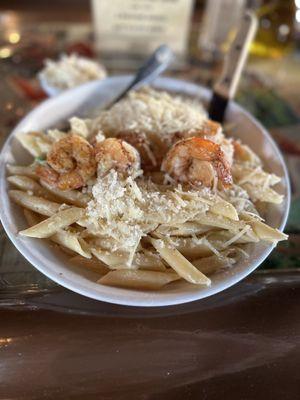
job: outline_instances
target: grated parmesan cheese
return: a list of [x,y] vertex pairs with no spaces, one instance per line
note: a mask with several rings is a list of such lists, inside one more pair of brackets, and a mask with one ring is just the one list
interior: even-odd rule
[[[190,220],[193,220],[198,213],[207,211],[209,207],[205,202],[199,201],[206,192],[206,190],[195,190],[194,196],[184,199],[172,187],[163,189],[159,186],[148,180],[140,179],[135,179],[131,176],[123,179],[115,170],[111,170],[106,176],[99,178],[92,188],[93,199],[88,203],[86,227],[95,235],[100,237],[113,238],[111,250],[126,250],[132,254],[131,250],[137,246],[141,238],[145,236],[150,232],[157,228],[158,224],[179,223],[183,223]],[[190,193],[193,191],[189,191],[185,193]]]
[[61,89],[66,89],[71,88],[92,80],[101,79],[105,78],[107,74],[103,65],[99,63],[86,58],[78,56],[75,53],[70,55],[62,55],[59,60],[56,61],[48,59],[45,62],[45,66],[40,75],[51,86]]
[[[175,226],[196,220],[201,214],[200,223],[204,218],[209,218],[209,208],[219,201],[219,196],[206,189],[185,189],[180,186],[167,186],[155,184],[150,180],[139,177],[130,176],[126,178],[118,174],[115,170],[111,170],[106,176],[99,178],[92,188],[93,199],[88,203],[86,227],[97,239],[94,244],[107,251],[122,251],[122,254],[127,254],[127,259],[124,255],[124,263],[129,266],[132,261],[134,254],[142,238],[161,226],[171,225]],[[221,256],[219,250],[205,237],[198,237],[192,233],[192,240],[195,245],[204,245],[217,256]],[[247,225],[243,227],[243,220],[236,222],[241,228],[234,236],[224,243],[225,248],[233,243],[246,233],[251,228]],[[218,227],[222,222],[223,229],[228,229],[235,233],[230,219],[218,219],[215,215],[211,225]],[[165,235],[171,245],[176,247],[176,239],[169,237],[167,231]],[[231,189],[230,194],[239,193],[240,189]],[[248,204],[244,202],[244,207]]]
[[173,96],[165,92],[159,92],[149,88],[143,90],[130,92],[128,96],[123,100],[117,103],[107,111],[102,111],[99,116],[94,122],[95,129],[100,129],[112,135],[116,134],[120,132],[133,131],[139,133],[156,133],[160,135],[163,140],[167,140],[169,135],[179,131],[191,132],[200,128],[207,119],[207,115],[201,104],[197,101],[188,99],[184,99],[178,96]]
[[92,121],[89,119],[82,119],[77,117],[73,117],[69,119],[70,127],[71,132],[75,134],[79,135],[85,138],[87,138],[90,136],[91,132],[91,125]]

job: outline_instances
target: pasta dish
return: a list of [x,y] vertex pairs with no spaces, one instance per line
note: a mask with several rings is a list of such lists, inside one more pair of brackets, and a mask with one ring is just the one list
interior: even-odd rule
[[264,207],[269,203],[279,204],[284,200],[274,186],[280,181],[279,177],[264,170],[261,160],[247,145],[225,135],[221,125],[209,119],[202,105],[197,101],[147,88],[133,92],[108,110],[100,111],[94,119],[71,118],[69,130],[48,129],[44,132],[25,132],[18,135],[18,140],[35,159],[29,166],[7,165],[8,179],[12,187],[9,192],[10,198],[23,208],[28,228],[19,232],[23,236],[48,239],[67,253],[72,263],[96,272],[96,281],[104,285],[142,289],[159,289],[174,281],[184,280],[192,284],[207,286],[211,284],[210,276],[225,268],[230,268],[242,257],[248,257],[248,244],[263,241],[274,243],[287,239],[287,235],[267,225],[263,218]]

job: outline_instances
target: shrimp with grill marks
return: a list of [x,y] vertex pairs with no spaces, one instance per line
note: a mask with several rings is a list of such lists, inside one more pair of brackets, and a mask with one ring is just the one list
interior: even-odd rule
[[98,176],[103,176],[107,172],[112,169],[114,169],[120,173],[129,175],[136,171],[140,169],[140,156],[137,150],[131,145],[125,141],[120,139],[114,138],[109,138],[99,142],[97,142],[95,146],[95,156],[98,167]]
[[224,153],[221,148],[221,146],[209,140],[197,137],[193,137],[184,139],[176,143],[172,147],[167,154],[162,164],[162,171],[166,172],[174,179],[180,182],[193,184],[194,185],[201,185],[212,188],[217,180],[221,182],[222,186],[226,188],[232,184],[232,176],[229,164]]
[[80,136],[73,134],[68,134],[67,136],[54,143],[47,155],[47,165],[39,164],[36,168],[36,172],[40,178],[49,184],[56,187],[61,190],[68,190],[81,188],[87,184],[88,180],[94,176],[96,172],[96,164],[94,150],[90,143]]

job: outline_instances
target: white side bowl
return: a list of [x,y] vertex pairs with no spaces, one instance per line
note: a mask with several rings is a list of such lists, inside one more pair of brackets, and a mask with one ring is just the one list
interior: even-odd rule
[[46,94],[50,97],[54,97],[63,92],[63,89],[58,88],[49,84],[49,83],[43,74],[39,73],[38,76],[39,81],[42,88]]
[[[218,272],[212,278],[212,285],[208,288],[203,288],[183,282],[177,282],[159,291],[139,291],[103,286],[95,282],[97,275],[82,268],[70,264],[66,255],[52,247],[47,241],[19,236],[18,231],[27,227],[21,208],[11,202],[7,193],[8,189],[5,166],[8,163],[26,164],[31,160],[15,138],[17,133],[48,128],[90,107],[94,107],[108,101],[126,85],[131,78],[127,76],[119,76],[89,83],[63,93],[56,97],[43,102],[23,119],[14,130],[7,140],[2,150],[0,160],[0,194],[1,202],[0,215],[2,223],[9,237],[16,247],[30,263],[51,279],[65,287],[85,296],[99,300],[118,304],[134,306],[164,306],[184,303],[204,298],[222,291],[238,282],[256,269],[269,254],[274,246],[264,243],[250,246],[250,258],[242,260],[230,269]],[[248,113],[236,104],[232,103],[228,111],[228,121],[236,124],[234,135],[250,146],[263,159],[266,170],[274,172],[282,178],[281,183],[277,185],[277,189],[285,198],[282,206],[269,206],[266,217],[267,223],[282,230],[286,222],[290,201],[290,191],[287,170],[281,154],[276,145],[266,130]],[[207,101],[211,94],[207,89],[184,81],[167,78],[158,78],[153,86],[173,92],[180,93]]]

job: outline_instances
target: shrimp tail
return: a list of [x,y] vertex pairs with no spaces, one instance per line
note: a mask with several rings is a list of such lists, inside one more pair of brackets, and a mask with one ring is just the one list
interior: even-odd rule
[[227,161],[223,159],[222,161],[215,161],[214,164],[215,168],[217,172],[218,177],[221,181],[223,185],[224,188],[226,188],[230,187],[233,183],[232,175],[231,172],[229,164]]

